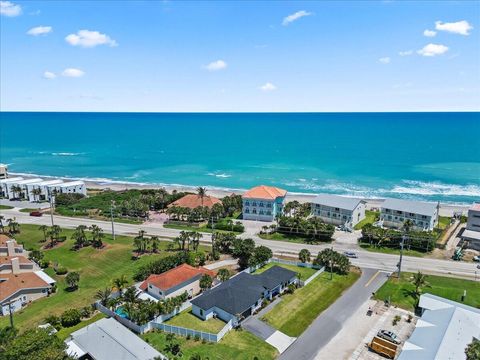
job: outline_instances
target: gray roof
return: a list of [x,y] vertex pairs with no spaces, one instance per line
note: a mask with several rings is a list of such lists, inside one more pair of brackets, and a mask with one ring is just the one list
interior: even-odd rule
[[242,313],[255,304],[258,300],[262,298],[265,290],[271,290],[282,283],[290,280],[296,276],[295,272],[278,266],[274,266],[259,275],[253,275],[245,273],[241,273],[224,282],[218,286],[211,289],[190,302],[202,309],[207,310],[213,307],[217,307],[233,315]]
[[104,318],[81,329],[76,331],[71,334],[72,340],[78,347],[90,355],[96,360],[150,360],[160,356],[164,356],[124,326],[112,318]]
[[357,198],[346,197],[337,195],[327,194],[318,194],[312,201],[312,203],[321,205],[353,211],[361,202],[365,202],[364,200]]
[[429,216],[433,216],[437,208],[437,203],[403,200],[390,198],[386,198],[382,205],[382,209],[386,208],[399,211]]
[[471,342],[473,337],[480,338],[480,310],[469,306],[429,294],[425,294],[420,297],[419,306],[424,309],[421,319],[418,320],[414,331],[410,337],[405,343],[398,360],[432,360],[465,359],[464,348]]

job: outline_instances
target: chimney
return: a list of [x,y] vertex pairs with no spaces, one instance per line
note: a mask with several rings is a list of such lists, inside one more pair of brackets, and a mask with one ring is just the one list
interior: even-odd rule
[[7,241],[6,240],[7,248],[7,256],[15,256],[15,244],[16,244],[15,240],[11,239]]
[[13,258],[11,258],[12,273],[15,274],[19,274],[20,272],[20,265],[19,258],[17,257]]

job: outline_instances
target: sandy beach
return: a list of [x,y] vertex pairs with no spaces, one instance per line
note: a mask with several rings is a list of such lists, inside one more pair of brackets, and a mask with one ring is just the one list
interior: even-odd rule
[[[33,174],[17,173],[10,173],[10,176],[21,176],[26,179],[30,178],[41,177],[47,179],[61,179],[65,181],[83,180],[89,189],[109,189],[115,191],[119,191],[131,189],[157,189],[164,188],[169,192],[175,191],[184,192],[195,192],[197,187],[175,184],[155,184],[113,181],[108,181],[105,179],[99,179],[67,178],[63,177]],[[451,216],[458,211],[466,214],[470,205],[456,204],[440,203],[440,216]],[[242,195],[245,189],[225,189],[221,188],[207,187],[208,194],[220,198],[230,195],[233,193]],[[315,194],[301,193],[288,193],[286,197],[286,201],[292,201],[307,202],[316,196]],[[378,209],[384,200],[382,199],[367,199],[367,209]]]

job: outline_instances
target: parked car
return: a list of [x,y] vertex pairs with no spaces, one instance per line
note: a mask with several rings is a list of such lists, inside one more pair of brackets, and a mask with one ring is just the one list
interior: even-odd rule
[[343,253],[346,257],[351,258],[358,258],[357,254],[355,252],[347,251],[346,251]]
[[474,256],[473,259],[473,261],[480,262],[480,256]]
[[40,217],[44,214],[42,212],[38,211],[32,211],[31,213],[30,211],[30,216],[39,217]]
[[392,342],[395,344],[400,344],[401,342],[397,335],[390,331],[385,330],[381,330],[377,333],[377,337],[379,337]]

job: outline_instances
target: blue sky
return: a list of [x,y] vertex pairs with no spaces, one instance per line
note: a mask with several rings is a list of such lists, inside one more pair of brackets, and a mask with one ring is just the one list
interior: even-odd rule
[[0,48],[1,85],[0,108],[5,111],[309,111],[480,111],[480,1],[346,1],[296,2],[213,1],[209,2],[151,1],[15,1],[1,1]]

